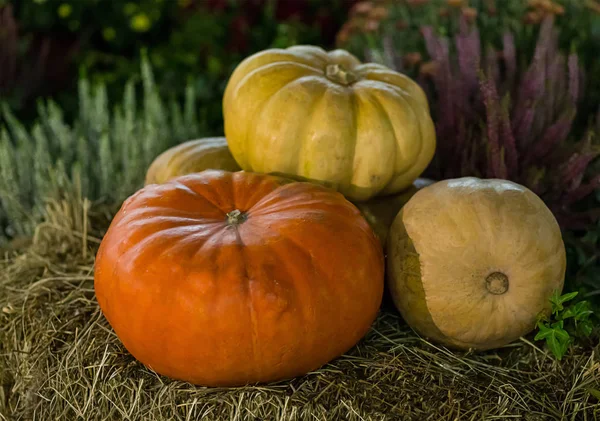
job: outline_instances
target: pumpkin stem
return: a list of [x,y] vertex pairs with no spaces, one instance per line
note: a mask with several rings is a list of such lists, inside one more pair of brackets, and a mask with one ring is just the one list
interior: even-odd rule
[[342,66],[338,64],[329,64],[326,68],[325,73],[327,78],[332,81],[344,85],[349,85],[357,81],[357,77],[356,74],[346,69]]
[[237,209],[236,209],[226,214],[227,220],[228,225],[232,226],[236,226],[241,224],[246,221],[247,217],[247,215],[239,210]]
[[489,292],[495,295],[500,295],[505,293],[508,289],[509,285],[509,281],[508,277],[504,274],[500,272],[495,272],[487,276],[486,281],[486,287]]

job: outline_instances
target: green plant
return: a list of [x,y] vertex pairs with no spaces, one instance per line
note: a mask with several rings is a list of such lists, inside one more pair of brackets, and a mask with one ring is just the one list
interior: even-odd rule
[[537,340],[544,340],[548,348],[558,360],[562,359],[576,338],[582,339],[587,338],[592,334],[594,325],[591,319],[593,313],[589,301],[581,301],[568,305],[563,304],[572,300],[578,295],[577,291],[572,292],[561,295],[555,290],[550,300],[552,307],[552,313],[550,317],[543,317],[538,321],[537,326],[539,330],[534,339]]
[[141,76],[143,92],[141,99],[135,94],[136,83],[131,79],[125,86],[122,102],[113,108],[109,106],[106,85],[102,83],[92,84],[84,76],[79,83],[79,115],[74,124],[68,124],[60,107],[53,101],[38,104],[39,118],[29,130],[15,117],[7,106],[3,107],[0,123],[0,240],[29,234],[40,219],[46,200],[59,198],[62,191],[74,182],[80,182],[83,197],[113,203],[118,203],[143,184],[146,169],[155,157],[171,146],[206,133],[204,109],[197,106],[195,87],[189,83],[185,89],[185,101],[182,107],[176,100],[163,101],[158,93],[152,70],[147,60],[143,59],[141,65]]

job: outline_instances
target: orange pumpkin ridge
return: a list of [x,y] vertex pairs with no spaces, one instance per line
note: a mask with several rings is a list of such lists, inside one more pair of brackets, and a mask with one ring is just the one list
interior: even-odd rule
[[148,185],[125,201],[105,235],[97,255],[95,277],[96,297],[105,316],[128,351],[143,364],[166,376],[208,386],[231,386],[275,381],[299,376],[316,369],[347,351],[365,335],[376,316],[382,299],[384,262],[381,244],[358,209],[337,192],[311,183],[297,183],[271,175],[211,170],[172,179],[164,184]]

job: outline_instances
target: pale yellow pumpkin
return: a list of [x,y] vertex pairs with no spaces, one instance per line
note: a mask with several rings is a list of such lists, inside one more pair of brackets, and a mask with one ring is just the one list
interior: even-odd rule
[[425,94],[418,84],[406,76],[375,63],[361,64],[356,57],[343,50],[326,51],[315,46],[295,46],[290,48],[265,50],[247,58],[235,69],[227,85],[223,101],[225,133],[232,154],[243,170],[279,174],[298,179],[316,181],[338,190],[351,200],[362,201],[378,195],[390,195],[408,188],[421,174],[430,162],[434,154],[436,141],[434,128]]
[[466,177],[458,179],[440,181],[417,192],[402,209],[392,224],[388,238],[387,253],[388,282],[393,301],[408,324],[417,332],[433,341],[455,348],[466,349],[488,349],[503,346],[530,332],[535,326],[538,315],[547,314],[550,309],[549,299],[554,291],[562,292],[566,265],[566,255],[560,229],[553,215],[540,198],[525,187],[509,181],[492,179],[488,180]]
[[410,187],[394,195],[376,197],[364,202],[355,202],[355,204],[369,223],[385,248],[386,242],[389,230],[397,214],[416,192],[425,187],[434,183],[434,181],[426,178],[418,178]]
[[213,169],[229,171],[236,171],[241,170],[229,151],[225,137],[212,137],[192,140],[185,142],[168,149],[155,158],[146,173],[145,184],[161,184],[172,178],[182,175],[203,171],[207,169]]

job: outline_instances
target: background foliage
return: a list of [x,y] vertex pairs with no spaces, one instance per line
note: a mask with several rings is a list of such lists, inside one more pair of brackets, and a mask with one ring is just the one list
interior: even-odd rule
[[206,122],[216,132],[220,131],[222,123],[220,101],[227,78],[237,63],[249,54],[270,47],[282,47],[302,43],[332,46],[338,28],[355,0],[333,0],[326,3],[316,0],[141,0],[123,1],[101,0],[0,0],[0,37],[3,47],[0,51],[0,93],[21,119],[34,120],[36,113],[35,103],[38,98],[51,96],[61,105],[69,121],[77,115],[77,71],[83,69],[91,83],[104,82],[110,101],[121,97],[123,87],[132,76],[139,74],[143,50],[147,50],[147,56],[153,66],[159,94],[183,98],[185,82],[193,84],[198,106],[204,109]]
[[42,216],[48,200],[61,198],[63,192],[70,192],[76,187],[85,198],[106,203],[117,204],[142,185],[146,169],[154,158],[168,147],[207,132],[206,121],[197,110],[195,88],[190,82],[185,89],[183,108],[177,100],[166,101],[162,100],[155,85],[154,77],[147,60],[142,59],[142,95],[136,95],[136,83],[132,80],[126,83],[121,102],[112,109],[109,104],[106,85],[102,83],[91,85],[88,79],[81,79],[78,88],[79,114],[74,124],[66,123],[62,109],[54,102],[40,103],[38,109],[39,117],[30,129],[23,126],[7,107],[2,110],[6,125],[0,128],[0,221],[4,227],[0,237],[11,238],[30,234]]

